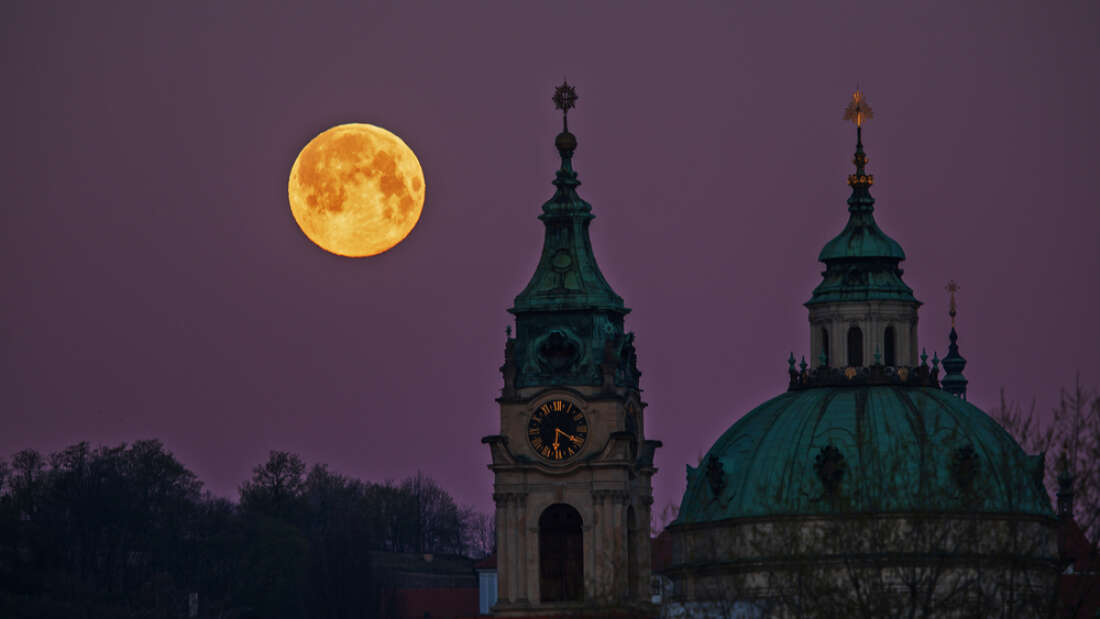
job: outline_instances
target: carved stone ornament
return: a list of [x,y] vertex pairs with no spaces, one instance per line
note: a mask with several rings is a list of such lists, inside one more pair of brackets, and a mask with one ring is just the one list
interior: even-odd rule
[[504,379],[503,397],[514,397],[515,393],[515,382],[517,371],[514,357],[515,343],[515,339],[508,338],[505,349],[505,361],[500,370]]
[[830,444],[822,448],[819,454],[815,457],[814,468],[826,491],[831,494],[837,492],[847,468],[847,464],[843,455],[836,447]]
[[563,330],[553,330],[538,344],[537,353],[540,363],[546,369],[554,373],[560,373],[565,372],[574,366],[580,358],[581,350],[580,342]]

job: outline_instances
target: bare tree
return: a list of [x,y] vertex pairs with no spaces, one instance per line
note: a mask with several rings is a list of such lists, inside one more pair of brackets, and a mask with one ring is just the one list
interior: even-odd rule
[[1094,547],[1100,540],[1100,469],[1097,465],[1100,460],[1100,398],[1096,390],[1082,386],[1078,374],[1071,389],[1059,389],[1059,404],[1054,408],[1049,422],[1044,425],[1036,413],[1034,401],[1026,411],[1019,403],[1007,400],[1002,388],[999,408],[994,410],[993,417],[1030,453],[1046,453],[1045,487],[1053,498],[1059,487],[1058,476],[1065,468],[1073,475],[1074,519]]

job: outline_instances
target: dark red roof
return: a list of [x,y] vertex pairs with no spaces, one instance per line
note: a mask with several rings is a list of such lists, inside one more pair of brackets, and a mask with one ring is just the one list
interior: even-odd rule
[[1096,546],[1090,543],[1078,525],[1071,519],[1063,519],[1059,529],[1059,549],[1065,571],[1060,575],[1058,583],[1059,617],[1079,619],[1093,618],[1100,609],[1100,555]]
[[495,552],[474,564],[474,569],[496,569],[497,565],[497,557]]
[[398,589],[389,593],[384,616],[396,619],[456,619],[460,617],[476,617],[479,613],[478,588],[433,588],[431,589]]

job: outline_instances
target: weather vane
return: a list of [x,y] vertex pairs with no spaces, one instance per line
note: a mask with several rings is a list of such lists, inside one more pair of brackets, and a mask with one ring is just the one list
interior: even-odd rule
[[945,289],[950,293],[949,313],[952,328],[955,328],[955,319],[957,312],[957,308],[955,294],[961,287],[953,280],[950,280]]
[[556,88],[553,98],[555,104],[555,108],[563,110],[563,122],[564,132],[568,132],[567,118],[568,110],[575,107],[575,103],[578,98],[574,87],[568,84],[568,82],[563,80],[563,84]]
[[861,127],[863,120],[868,120],[873,118],[873,113],[863,94],[857,86],[857,90],[853,93],[851,101],[845,111],[844,116],[844,120],[850,120],[856,123],[857,127]]

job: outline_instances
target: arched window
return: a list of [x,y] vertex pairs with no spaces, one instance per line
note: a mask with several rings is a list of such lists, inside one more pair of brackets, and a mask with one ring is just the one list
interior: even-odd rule
[[638,581],[639,577],[637,540],[638,534],[637,520],[633,506],[627,507],[627,568],[628,590],[629,598],[633,600],[638,597]]
[[547,507],[539,518],[539,556],[541,601],[579,601],[583,599],[583,555],[582,520],[578,511],[570,505],[559,503]]
[[859,327],[853,326],[848,330],[847,343],[848,366],[855,367],[863,367],[862,332]]
[[821,332],[822,353],[824,357],[824,365],[828,366],[830,361],[829,356],[830,355],[828,330],[822,327]]
[[884,340],[884,361],[886,366],[896,366],[896,340],[895,331],[893,326],[889,326],[885,329]]

